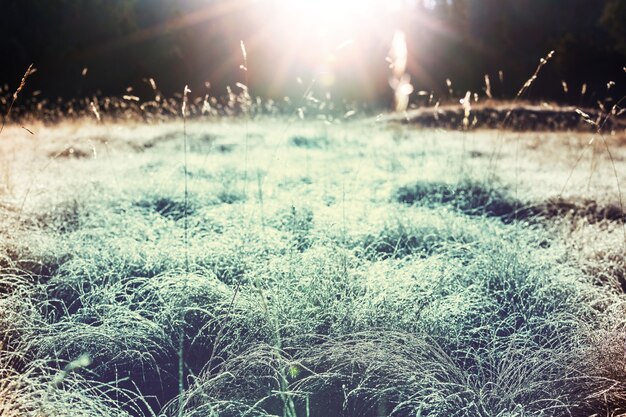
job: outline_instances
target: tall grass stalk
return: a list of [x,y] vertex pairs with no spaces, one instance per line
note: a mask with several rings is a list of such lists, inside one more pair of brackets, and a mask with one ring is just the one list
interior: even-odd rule
[[35,73],[36,69],[33,67],[35,63],[31,63],[24,74],[19,85],[16,90],[13,94],[12,99],[6,114],[0,127],[0,134],[2,134],[6,123],[9,118],[15,103],[21,91],[25,88],[28,77]]
[[[190,91],[187,85],[185,85],[183,96],[182,112],[183,122],[183,151],[184,161],[183,165],[184,181],[183,226],[184,232],[183,240],[184,252],[185,280],[189,279],[190,270],[189,263],[188,219],[189,198],[188,181],[188,158],[187,151],[188,147],[187,138],[187,125],[186,127],[187,116],[188,94]],[[178,336],[179,341],[178,352],[178,389],[179,393],[178,416],[182,417],[184,414],[185,395],[184,378],[184,342],[185,334],[184,329],[185,315],[185,311],[181,310],[180,326]]]
[[243,63],[240,67],[244,72],[244,77],[245,83],[243,92],[245,101],[243,105],[245,109],[245,133],[244,156],[244,195],[247,199],[248,168],[249,136],[249,126],[251,98],[249,90],[248,61],[247,63],[247,51],[243,40],[240,40],[240,47],[243,59]]
[[[296,409],[292,394],[290,392],[289,382],[287,372],[282,365],[282,357],[283,343],[280,326],[277,317],[272,317],[267,302],[266,297],[261,287],[258,287],[258,291],[262,307],[266,317],[266,320],[272,325],[274,334],[274,344],[272,352],[278,366],[275,371],[277,375],[279,392],[278,392],[283,408],[283,417],[297,417]],[[290,263],[291,268],[294,263]]]
[[[537,79],[544,66],[553,58],[555,51],[551,50],[546,56],[541,58],[534,72],[528,80],[523,85],[519,90],[512,102],[511,108],[507,112],[498,130],[500,134],[505,130],[510,119],[515,105],[528,91]],[[495,177],[497,165],[497,160],[500,156],[504,145],[504,141],[501,136],[498,141],[498,145],[494,147],[494,149],[491,155],[486,173],[488,181],[492,181]],[[519,134],[516,140],[517,142],[516,146],[519,146]],[[516,170],[518,169],[516,165]]]
[[[24,74],[22,78],[20,83],[15,91],[12,96],[11,102],[0,127],[0,136],[3,131],[7,121],[10,117],[13,108],[15,103],[16,102],[21,91],[25,88],[26,84],[27,78],[37,70],[32,66],[35,64],[31,63]],[[3,176],[4,187],[7,191],[11,192],[12,187],[10,183],[10,177],[9,173],[10,169],[8,163],[4,163]]]
[[[623,195],[616,165],[615,160],[611,151],[608,143],[603,133],[603,130],[613,114],[617,114],[621,104],[626,101],[625,95],[612,106],[611,111],[607,112],[599,121],[592,120],[590,116],[578,108],[577,113],[582,117],[584,121],[596,127],[594,136],[588,141],[586,145],[579,154],[563,185],[559,194],[559,199],[563,195],[572,177],[574,172],[580,163],[585,154],[587,149],[593,145],[597,137],[601,139],[604,147],[610,160],[617,188],[620,210],[624,214],[624,208]],[[621,222],[623,234],[623,244],[626,249],[626,220],[623,218]],[[595,147],[592,147],[593,157],[595,157]],[[590,177],[589,182],[592,181]]]

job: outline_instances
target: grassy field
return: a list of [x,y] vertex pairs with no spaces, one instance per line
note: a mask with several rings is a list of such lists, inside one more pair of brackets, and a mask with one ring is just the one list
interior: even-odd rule
[[578,133],[431,130],[366,118],[334,124],[265,118],[188,121],[184,135],[182,121],[161,124],[69,122],[50,126],[7,126],[0,138],[0,410],[1,416],[374,417],[436,417],[617,416],[626,414],[626,278],[624,217],[619,184],[626,184],[626,135],[605,135]]

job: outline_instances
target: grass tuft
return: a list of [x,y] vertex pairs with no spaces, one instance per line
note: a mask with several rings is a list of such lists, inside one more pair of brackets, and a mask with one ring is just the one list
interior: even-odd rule
[[292,136],[289,140],[289,144],[296,147],[310,149],[325,149],[329,146],[330,142],[328,136]]
[[185,202],[162,196],[151,199],[142,200],[136,203],[137,206],[143,208],[155,211],[155,212],[164,217],[171,220],[178,221],[182,219],[186,216],[192,216],[195,210],[194,207],[185,204]]
[[489,183],[470,180],[464,180],[458,183],[450,184],[439,182],[420,182],[400,187],[395,192],[394,199],[401,203],[411,205],[417,204],[432,207],[438,205],[447,205],[468,215],[482,215],[509,220],[513,219],[518,211],[524,207],[523,203],[510,195],[501,188]]

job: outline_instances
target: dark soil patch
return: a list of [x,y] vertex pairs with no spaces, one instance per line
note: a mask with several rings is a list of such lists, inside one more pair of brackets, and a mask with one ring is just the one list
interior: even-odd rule
[[314,225],[314,215],[312,210],[308,208],[297,208],[293,205],[292,207],[279,213],[276,220],[276,227],[280,230],[290,232],[293,239],[293,243],[297,250],[304,251],[310,247],[312,243],[312,239],[310,233]]
[[130,142],[130,147],[137,151],[142,151],[153,148],[158,144],[166,142],[171,141],[180,137],[182,141],[182,133],[169,133],[157,136],[147,140],[139,142]]
[[[59,203],[53,206],[48,210],[44,212],[35,214],[33,222],[35,226],[55,231],[61,233],[70,233],[78,230],[81,226],[83,214],[83,205],[77,200],[70,200]],[[29,224],[31,221],[27,221]]]
[[[182,130],[179,132],[172,132],[157,136],[144,141],[132,142],[129,145],[136,151],[141,152],[155,147],[161,144],[173,141],[179,141],[182,147],[184,140],[184,136]],[[187,144],[189,152],[204,152],[209,150],[213,147],[214,143],[217,139],[217,136],[210,134],[195,134],[191,133],[187,135]]]
[[29,285],[33,283],[44,283],[49,281],[57,272],[63,264],[69,259],[69,255],[56,259],[45,259],[25,253],[19,253],[16,249],[10,248],[0,255],[0,274],[3,278],[0,284],[0,296],[10,294],[25,283]]
[[325,136],[314,136],[310,137],[306,136],[294,136],[289,139],[289,144],[293,146],[302,148],[311,149],[322,149],[326,148],[329,144],[329,139]]
[[[595,131],[597,127],[587,122],[577,111],[575,107],[537,106],[520,104],[515,106],[509,105],[496,106],[484,105],[476,106],[471,111],[468,120],[470,129],[479,128],[500,129],[504,128],[519,131]],[[461,106],[456,105],[452,106],[443,106],[436,109],[432,107],[413,110],[408,112],[406,116],[392,116],[391,121],[431,128],[460,129],[464,128],[465,111]],[[609,118],[603,126],[608,131],[615,129],[624,129],[626,125],[626,119]],[[590,120],[594,121],[602,119],[604,115],[593,109],[584,109],[584,112],[590,116]]]
[[214,149],[219,153],[226,154],[231,153],[236,149],[237,145],[232,143],[222,143],[214,145]]
[[226,189],[219,192],[217,196],[219,202],[226,204],[233,204],[246,201],[246,195],[241,191],[236,190],[232,189]]
[[73,147],[68,147],[60,151],[53,152],[49,152],[48,155],[50,158],[73,159],[85,159],[89,158],[93,156],[93,151],[90,151],[75,147],[71,146]]
[[626,260],[623,254],[618,251],[615,253],[599,253],[589,262],[583,263],[581,268],[583,272],[594,280],[594,282],[606,288],[612,288],[618,293],[626,294]]
[[394,198],[398,202],[411,205],[420,204],[429,207],[442,204],[451,206],[455,209],[469,215],[482,215],[501,218],[502,220],[509,221],[527,215],[523,211],[523,203],[511,196],[506,192],[485,183],[468,180],[454,184],[447,184],[440,182],[421,182],[401,187],[396,192]]
[[185,208],[185,202],[172,199],[168,197],[159,197],[154,199],[145,199],[134,204],[139,207],[153,210],[162,216],[175,221],[181,220],[186,216],[194,215],[195,211],[195,207],[189,201]]
[[422,257],[427,257],[433,254],[442,243],[442,239],[437,238],[434,234],[426,235],[419,235],[412,233],[403,233],[396,231],[397,235],[389,234],[384,234],[379,236],[369,235],[365,236],[360,245],[363,247],[368,258],[374,260],[379,258],[384,259],[393,258],[400,259],[410,255],[417,254]]
[[621,206],[616,203],[610,203],[602,204],[590,199],[567,199],[559,197],[550,199],[542,203],[531,209],[536,215],[542,216],[550,219],[559,217],[562,218],[583,218],[592,223],[596,223],[602,221],[626,221],[626,216]]
[[561,197],[551,198],[537,204],[527,203],[513,197],[507,191],[486,183],[471,181],[464,181],[456,184],[448,184],[437,182],[420,182],[398,188],[393,198],[398,202],[411,205],[418,204],[428,207],[433,207],[437,205],[446,205],[468,215],[481,215],[499,218],[505,222],[535,218],[539,220],[552,220],[556,218],[575,219],[585,219],[592,224],[603,221],[613,221],[626,222],[626,214],[621,206],[616,203],[607,203],[603,204],[593,200],[581,198],[567,199]]
[[[224,149],[229,149],[227,144],[216,145],[217,136],[210,134],[197,134],[193,135],[187,135],[187,145],[190,152],[203,154],[208,153],[214,151],[221,153],[228,153],[228,150],[224,151]],[[181,133],[180,138],[182,143],[183,137]],[[234,148],[234,145],[232,145],[231,152]]]

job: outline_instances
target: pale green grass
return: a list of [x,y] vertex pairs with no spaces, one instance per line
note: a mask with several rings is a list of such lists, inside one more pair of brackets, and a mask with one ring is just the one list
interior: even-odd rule
[[[454,133],[385,126],[363,121],[337,125],[261,120],[245,125],[237,122],[189,123],[188,201],[185,205],[181,125],[156,126],[70,124],[36,128],[33,138],[10,126],[3,135],[2,156],[10,163],[0,207],[4,214],[0,242],[0,386],[2,415],[64,415],[307,416],[560,416],[617,415],[626,408],[626,373],[620,344],[626,334],[622,222],[602,218],[604,206],[619,207],[616,179],[601,148],[587,155],[572,169],[588,138],[575,134]],[[179,397],[179,358],[182,353],[185,392]],[[615,160],[622,168],[624,150],[614,149]],[[248,164],[243,164],[247,141]]]

